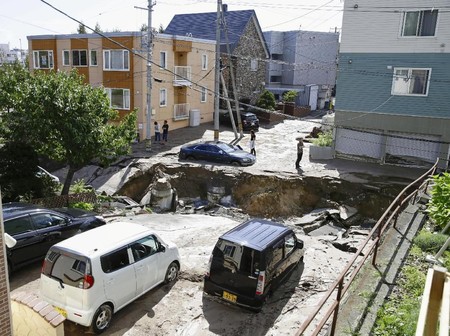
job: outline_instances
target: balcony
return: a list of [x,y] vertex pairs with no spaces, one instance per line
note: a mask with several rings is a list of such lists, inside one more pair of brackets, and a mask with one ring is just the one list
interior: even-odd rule
[[174,112],[173,116],[174,120],[181,120],[188,119],[189,117],[189,112],[190,108],[189,104],[185,103],[181,104],[174,104]]
[[174,69],[174,78],[173,85],[176,86],[190,86],[192,85],[191,80],[191,67],[189,66],[175,66]]

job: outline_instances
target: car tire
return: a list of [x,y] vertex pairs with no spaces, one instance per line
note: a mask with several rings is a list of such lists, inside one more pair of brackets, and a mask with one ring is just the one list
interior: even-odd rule
[[191,160],[195,161],[196,159],[194,156],[190,155],[189,154],[186,158],[187,160]]
[[178,277],[179,267],[177,263],[176,262],[172,262],[169,266],[166,272],[164,283],[167,284],[173,282]]
[[234,166],[240,166],[240,163],[236,161],[234,161],[230,163]]
[[102,304],[98,309],[94,315],[93,320],[91,326],[94,333],[99,334],[103,333],[110,325],[112,319],[113,311],[110,305],[106,304]]

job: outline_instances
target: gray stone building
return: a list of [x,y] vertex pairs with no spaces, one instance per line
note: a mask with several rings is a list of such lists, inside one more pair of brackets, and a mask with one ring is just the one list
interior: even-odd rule
[[[220,54],[223,73],[231,97],[233,97],[232,92],[231,77],[229,71],[230,61],[235,72],[237,98],[240,100],[248,100],[254,103],[264,88],[265,84],[265,76],[266,62],[269,56],[268,50],[265,42],[263,34],[254,10],[228,11],[225,5],[223,7],[223,15],[224,19],[221,26]],[[211,40],[216,40],[216,26],[217,12],[211,12],[209,13],[185,14],[175,15],[164,32],[165,34],[182,35],[187,35],[196,38]]]

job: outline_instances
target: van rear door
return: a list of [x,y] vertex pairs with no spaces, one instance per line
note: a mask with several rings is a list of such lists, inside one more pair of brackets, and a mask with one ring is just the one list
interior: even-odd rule
[[223,297],[230,301],[235,302],[237,298],[231,293],[248,297],[254,297],[255,295],[258,278],[261,262],[261,253],[258,251],[220,238],[214,249],[211,264],[209,280],[224,289]]
[[67,317],[66,307],[77,310],[83,310],[91,304],[87,302],[89,297],[85,295],[86,279],[91,276],[91,267],[90,262],[87,257],[79,255],[53,248],[47,254],[43,265],[41,279],[41,293],[62,315]]

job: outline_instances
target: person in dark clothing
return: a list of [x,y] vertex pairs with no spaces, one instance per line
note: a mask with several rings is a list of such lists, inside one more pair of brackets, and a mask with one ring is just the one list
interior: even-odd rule
[[168,138],[168,134],[169,126],[166,119],[165,121],[164,119],[164,122],[162,128],[162,140],[165,142],[167,142]]
[[295,165],[297,169],[300,168],[300,162],[302,158],[303,154],[303,150],[304,146],[303,138],[297,138],[298,143],[297,144],[297,159]]
[[250,153],[256,156],[256,152],[255,147],[256,143],[256,136],[254,131],[252,130],[251,129],[251,134],[249,146],[250,148]]

